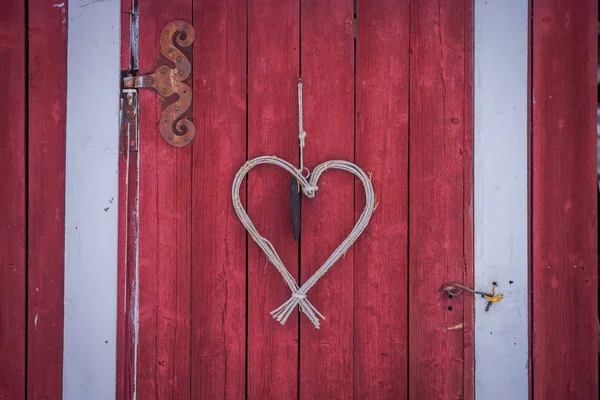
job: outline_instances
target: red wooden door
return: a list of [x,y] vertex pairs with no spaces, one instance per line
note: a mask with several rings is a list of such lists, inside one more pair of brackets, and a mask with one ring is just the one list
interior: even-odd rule
[[[118,390],[120,398],[232,399],[237,398],[415,398],[473,398],[472,305],[466,296],[448,299],[438,292],[449,280],[472,285],[471,1],[445,2],[430,1],[276,0],[219,0],[123,1],[123,27],[139,19],[139,46],[123,48],[123,69],[144,73],[155,69],[160,29],[177,18],[195,26],[192,62],[193,105],[190,116],[196,126],[196,137],[189,147],[171,148],[159,135],[157,123],[163,105],[152,91],[140,90],[139,147],[123,154],[122,204],[121,261]],[[275,155],[298,165],[297,83],[301,77],[304,88],[305,163],[309,169],[326,160],[342,159],[354,162],[370,174],[379,204],[364,234],[310,292],[311,300],[327,318],[318,331],[303,314],[295,314],[282,326],[268,313],[289,298],[289,289],[246,233],[232,206],[231,187],[235,173],[247,160],[260,155]],[[328,172],[320,182],[317,197],[302,201],[301,239],[295,243],[290,222],[289,175],[271,167],[252,169],[242,190],[242,200],[259,231],[272,242],[289,271],[302,283],[312,275],[349,232],[365,205],[361,184],[345,172]]]

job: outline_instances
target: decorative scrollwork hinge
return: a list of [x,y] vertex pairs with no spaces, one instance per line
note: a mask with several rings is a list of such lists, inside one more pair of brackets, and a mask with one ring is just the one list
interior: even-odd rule
[[160,54],[175,65],[174,69],[165,64],[158,66],[154,72],[140,76],[128,76],[124,78],[123,85],[124,89],[152,88],[164,99],[174,95],[178,97],[174,102],[166,106],[161,113],[159,125],[161,135],[168,144],[177,147],[183,147],[189,144],[195,137],[195,127],[192,121],[186,116],[192,101],[192,88],[184,82],[189,78],[192,71],[192,66],[190,61],[180,49],[175,46],[175,42],[181,49],[191,46],[195,37],[194,29],[190,24],[184,21],[176,20],[167,24],[161,32],[159,48]]

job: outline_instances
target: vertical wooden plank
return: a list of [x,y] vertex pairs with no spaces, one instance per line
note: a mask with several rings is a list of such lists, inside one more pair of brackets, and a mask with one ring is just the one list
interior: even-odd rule
[[193,146],[193,211],[192,215],[193,243],[191,354],[191,399],[245,399],[246,317],[246,238],[244,229],[237,218],[231,202],[231,186],[234,175],[246,158],[246,2],[242,0],[225,2],[217,0],[195,0],[193,24],[196,28],[196,41],[194,47],[194,117],[197,133]]
[[[299,2],[295,0],[251,0],[248,7],[248,158],[272,154],[298,165],[297,87],[299,70]],[[273,319],[269,312],[286,302],[291,293],[281,276],[267,260],[265,255],[253,241],[248,242],[248,397],[253,399],[272,398],[296,399],[298,380],[298,319],[292,316],[283,327]],[[290,215],[290,174],[281,169],[267,166],[253,170],[249,175],[247,207],[249,214],[259,231],[271,241],[290,273],[298,278],[298,244],[294,241]]]
[[533,395],[535,399],[574,399],[598,397],[597,315],[598,294],[596,175],[597,161],[596,146],[597,2],[593,0],[570,2],[554,0],[536,0],[533,10],[533,159]]
[[[129,145],[123,149],[119,159],[119,252],[118,257],[119,267],[118,276],[117,347],[117,378],[116,398],[125,400],[133,397],[135,387],[134,383],[136,340],[136,315],[135,311],[136,293],[135,286],[138,255],[139,221],[138,217],[139,199],[138,163],[139,159],[137,152],[129,151]],[[124,139],[128,141],[130,137],[128,134]]]
[[65,151],[66,111],[66,73],[67,11],[66,4],[35,0],[30,0],[28,4],[29,70],[28,108],[29,112],[28,135],[28,313],[27,398],[60,398],[62,394],[63,342],[63,288],[64,266]]
[[[117,391],[117,399],[132,399],[136,390],[138,327],[138,301],[137,278],[139,267],[139,168],[140,164],[139,151],[132,150],[132,143],[135,147],[135,134],[139,135],[139,131],[131,130],[123,133],[121,154],[119,161],[119,194],[119,261],[118,306]],[[139,30],[139,19],[138,2],[134,0],[121,0],[121,65],[122,71],[137,70],[139,62],[138,40]]]
[[138,292],[136,284],[139,268],[139,206],[140,202],[139,193],[139,171],[140,163],[139,152],[128,151],[126,165],[126,192],[123,192],[123,197],[126,197],[125,204],[126,208],[124,218],[126,232],[122,232],[127,238],[121,246],[124,246],[125,258],[122,262],[124,267],[120,274],[125,280],[123,286],[120,290],[120,295],[124,297],[119,299],[118,308],[124,315],[122,336],[119,338],[123,340],[123,354],[119,355],[118,373],[122,369],[122,375],[117,383],[117,398],[132,399],[136,391],[137,379],[137,346],[139,333],[138,324]]
[[25,5],[23,1],[7,1],[0,5],[0,97],[3,101],[0,122],[4,132],[0,145],[0,173],[2,180],[0,187],[0,241],[4,249],[0,252],[0,358],[3,362],[0,366],[0,398],[19,400],[25,399],[26,379],[26,290],[26,166],[26,89],[27,85],[26,56],[26,28]]
[[[326,160],[337,159],[354,160],[354,46],[353,0],[334,0],[326,2],[314,0],[303,0],[301,4],[301,61],[304,96],[304,125],[307,135],[305,153],[305,164],[309,169]],[[344,259],[339,260],[308,294],[311,303],[327,317],[320,330],[316,329],[305,316],[300,315],[300,397],[306,399],[353,398],[353,346],[354,248],[350,248]],[[304,199],[302,204],[301,281],[305,281],[317,270],[352,229],[354,222],[354,178],[344,171],[327,171],[318,183],[319,191],[314,199]]]
[[[372,171],[372,180],[380,206],[376,210],[367,229],[355,244],[354,345],[354,398],[406,398],[408,391],[408,332],[406,323],[408,307],[408,187],[409,19],[409,0],[401,1],[358,1],[356,15],[356,163],[367,171]],[[356,190],[356,218],[362,213],[364,191],[360,182]]]
[[[143,89],[140,93],[140,134],[139,155],[140,159],[139,230],[139,268],[136,274],[138,279],[133,288],[138,291],[138,328],[136,358],[135,392],[138,398],[168,398],[187,399],[190,395],[190,302],[191,248],[191,147],[177,148],[169,146],[158,133],[157,122],[161,111],[160,102],[155,92]],[[182,0],[166,2],[155,0],[144,0],[139,2],[140,27],[139,42],[139,68],[142,73],[152,70],[156,64],[159,35],[166,24],[176,19],[192,21],[192,0]]]
[[[466,1],[464,9],[464,101],[463,119],[464,135],[463,158],[463,210],[464,214],[463,223],[463,247],[465,268],[463,282],[467,287],[473,287],[474,283],[474,170],[473,166],[474,158],[474,97],[473,88],[474,76],[473,67],[474,49],[473,42],[474,38],[473,34],[474,18],[473,14],[474,0]],[[474,337],[475,311],[474,306],[475,302],[465,299],[463,303],[463,322],[464,326],[463,339],[463,391],[462,400],[473,400],[475,396],[475,360]]]
[[446,2],[428,1],[411,2],[410,41],[411,52],[410,75],[410,169],[409,270],[409,398],[463,398],[464,340],[465,302],[472,302],[473,298],[466,295],[451,299],[441,296],[439,289],[448,282],[464,282],[468,275],[466,271],[464,214],[465,124],[465,109],[465,81],[466,77],[464,53],[472,44],[465,42],[465,9],[469,1]]
[[[124,400],[125,386],[126,378],[129,372],[127,365],[127,351],[130,349],[127,343],[128,301],[127,287],[128,285],[127,273],[128,233],[128,209],[129,165],[130,160],[128,146],[124,146],[124,142],[129,139],[128,133],[122,140],[119,158],[119,182],[118,215],[118,273],[117,280],[118,288],[117,311],[117,356],[116,399]],[[128,57],[129,52],[128,46],[123,45],[124,36],[122,31],[121,40],[121,70],[129,70],[129,59],[125,60],[123,56]],[[130,22],[126,13],[121,13],[121,26],[125,21]]]
[[133,10],[132,6],[133,0],[121,0],[121,41],[120,45],[121,51],[121,70],[126,71],[131,69],[131,23],[132,14]]
[[[118,227],[118,280],[117,317],[117,356],[116,399],[123,400],[132,398],[133,374],[134,369],[132,365],[134,344],[132,338],[133,331],[130,317],[132,312],[130,284],[135,281],[135,277],[130,278],[129,274],[135,270],[135,260],[131,263],[129,258],[135,250],[131,245],[134,239],[130,242],[130,230],[137,220],[129,221],[138,214],[133,214],[131,206],[135,204],[136,191],[131,197],[129,191],[137,187],[137,153],[129,151],[130,147],[128,145],[132,132],[124,131],[120,139],[119,172]],[[132,0],[121,0],[121,71],[127,71],[131,69],[131,48],[130,43],[131,28]]]

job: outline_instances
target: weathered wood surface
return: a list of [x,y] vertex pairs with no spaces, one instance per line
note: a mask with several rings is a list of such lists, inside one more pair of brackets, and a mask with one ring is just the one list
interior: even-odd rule
[[0,186],[0,240],[2,247],[0,254],[0,359],[4,361],[0,365],[0,398],[20,400],[25,399],[26,389],[26,321],[27,317],[26,220],[26,113],[27,57],[25,15],[25,3],[21,1],[9,1],[0,5],[0,96],[1,102],[0,123],[3,133],[0,143],[0,172],[2,179]]
[[465,165],[471,158],[466,156],[472,145],[466,140],[471,134],[466,132],[465,117],[471,117],[471,112],[465,111],[471,71],[465,69],[465,53],[470,51],[472,43],[465,41],[472,36],[466,31],[471,29],[470,18],[466,12],[471,6],[469,0],[455,2],[411,1],[410,30],[410,121],[409,144],[410,148],[409,217],[409,398],[463,398],[465,375],[471,373],[472,359],[465,359],[465,316],[472,318],[472,312],[465,307],[471,307],[472,297],[464,295],[451,299],[438,292],[443,285],[453,282],[463,283],[472,277],[465,254],[465,239],[472,240],[465,226],[465,196],[471,197],[470,181],[465,182]]
[[532,154],[533,270],[532,376],[533,399],[598,399],[597,307],[598,301],[597,216],[596,90],[597,82],[597,2],[592,0],[565,2],[557,0],[536,0],[533,10],[533,100]]
[[67,4],[35,0],[28,0],[28,133],[27,137],[28,151],[28,190],[27,233],[28,258],[27,287],[28,291],[27,340],[27,397],[57,399],[62,397],[64,281],[64,245],[66,113],[67,37]]

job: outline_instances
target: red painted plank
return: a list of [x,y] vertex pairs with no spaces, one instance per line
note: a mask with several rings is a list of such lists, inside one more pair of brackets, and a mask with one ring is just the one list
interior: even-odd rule
[[196,41],[194,45],[194,119],[197,135],[193,143],[192,260],[192,292],[191,399],[245,399],[246,317],[246,235],[234,212],[231,201],[231,188],[233,177],[246,158],[246,1],[195,0],[193,22],[196,29]]
[[533,68],[532,62],[533,48],[533,24],[532,19],[533,15],[532,4],[532,0],[529,0],[528,37],[528,84],[527,102],[529,111],[527,116],[528,132],[527,144],[529,153],[528,156],[528,171],[527,175],[528,183],[528,207],[527,211],[528,219],[528,259],[529,263],[528,298],[528,311],[529,315],[528,328],[528,335],[529,339],[528,348],[529,353],[528,360],[528,390],[529,398],[533,399],[533,326],[533,237],[532,233],[533,229],[533,167],[532,169],[533,162],[532,158],[533,150],[532,140],[533,126],[533,89],[533,78],[532,74]]
[[137,341],[136,334],[135,294],[136,268],[138,251],[139,225],[138,211],[139,207],[139,184],[138,153],[125,151],[120,155],[119,164],[120,177],[119,182],[120,197],[119,202],[119,231],[118,310],[117,333],[118,337],[117,346],[117,399],[132,399],[135,391],[134,377],[135,367],[135,349]]
[[122,8],[121,17],[121,41],[120,45],[121,51],[121,70],[125,71],[131,69],[130,63],[131,59],[131,48],[130,44],[131,24],[131,0],[122,0],[121,3]]
[[596,139],[597,2],[593,0],[570,2],[554,0],[536,0],[533,15],[533,215],[533,395],[534,399],[590,399],[598,397],[597,310],[598,305],[596,171],[597,162]]
[[129,152],[125,151],[119,155],[119,179],[118,220],[118,279],[117,283],[118,287],[117,312],[117,374],[116,379],[118,399],[124,393],[125,377],[128,372],[126,357],[128,346],[126,345],[128,312],[127,277],[127,244],[128,188]]
[[21,1],[11,1],[0,4],[0,98],[2,102],[0,116],[0,125],[4,131],[0,145],[0,174],[2,181],[0,188],[0,240],[3,248],[0,254],[0,359],[0,399],[25,399],[26,379],[26,247],[26,199],[25,174],[26,152],[25,144],[26,130],[26,102],[25,91],[27,82],[26,55],[25,4]]
[[[131,310],[130,303],[130,297],[131,293],[128,288],[131,281],[128,277],[129,233],[129,227],[130,207],[129,196],[130,180],[136,179],[135,170],[130,175],[130,166],[132,161],[128,146],[124,146],[129,140],[129,133],[125,132],[120,144],[121,148],[119,156],[119,183],[118,214],[118,271],[117,284],[118,288],[117,309],[117,347],[116,398],[122,400],[131,398],[131,389],[133,380],[131,364],[133,361],[131,344],[128,340],[133,331],[129,327]],[[121,0],[121,71],[130,70],[131,51],[130,44],[130,24],[131,0]],[[132,181],[132,186],[136,186]]]
[[[463,282],[467,287],[473,287],[474,283],[474,208],[473,204],[474,192],[474,176],[473,159],[474,155],[473,84],[473,1],[467,1],[464,8],[464,70],[465,74],[464,81],[464,107],[463,114],[464,139],[463,154],[463,210],[464,214],[463,227],[463,240],[465,268]],[[464,347],[463,362],[463,393],[462,400],[475,400],[475,367],[474,342],[475,302],[463,298]]]
[[[309,169],[326,160],[337,159],[354,160],[354,45],[353,0],[334,0],[326,2],[315,0],[303,0],[301,4],[301,57],[304,105],[304,125],[307,135],[305,153],[305,164]],[[327,319],[323,321],[320,331],[316,329],[305,316],[300,315],[300,397],[306,399],[353,398],[353,366],[354,248],[350,248],[345,258],[339,260],[308,294],[310,301]],[[302,282],[306,281],[322,264],[352,229],[354,222],[354,179],[349,173],[342,171],[326,171],[319,183],[319,191],[314,199],[302,199],[301,274]],[[362,210],[362,199],[356,202]]]
[[[147,90],[140,90],[140,141],[139,149],[140,165],[139,226],[139,269],[137,285],[139,296],[139,333],[137,347],[137,371],[136,384],[137,398],[170,398],[185,399],[190,397],[190,291],[191,259],[191,147],[179,148],[172,147],[163,140],[157,128],[157,123],[161,109],[160,102],[155,92]],[[159,36],[162,29],[167,23],[175,19],[191,21],[192,13],[191,0],[170,1],[147,0],[139,2],[140,27],[139,58],[141,73],[151,71],[156,64]]]
[[465,90],[471,86],[467,82],[470,71],[465,71],[465,51],[473,45],[465,41],[466,29],[471,29],[465,10],[470,7],[469,0],[454,2],[431,1],[411,2],[410,127],[410,171],[409,322],[409,393],[411,398],[463,398],[464,368],[473,363],[464,361],[464,323],[472,325],[472,321],[465,321],[465,317],[473,318],[464,308],[465,302],[472,302],[474,298],[464,295],[452,300],[442,296],[438,290],[446,283],[472,279],[472,273],[466,273],[465,240],[472,240],[465,230],[465,172],[466,134],[465,118],[472,116],[471,112],[465,112]]
[[[390,398],[397,399],[407,398],[408,389],[408,333],[407,329],[408,293],[408,171],[409,1],[386,0],[381,2],[357,1],[356,128],[356,162],[362,168],[372,173],[372,181],[380,204],[374,214],[369,226],[355,245],[354,344],[354,399]],[[361,184],[357,182],[355,214],[358,219],[364,203],[364,191]]]
[[[248,6],[248,159],[263,155],[276,155],[298,165],[298,114],[297,86],[299,75],[299,0],[250,0]],[[291,293],[281,276],[272,265],[267,263],[266,256],[253,241],[248,241],[248,397],[253,399],[274,398],[296,399],[298,382],[298,318],[293,316],[282,326],[273,319],[270,312],[285,302]],[[290,273],[298,278],[298,244],[294,241],[290,213],[290,174],[272,165],[251,170],[248,180],[248,211],[258,230],[271,241]]]
[[62,395],[64,249],[64,210],[66,106],[67,20],[66,3],[55,7],[54,2],[30,0],[28,4],[29,42],[29,79],[28,100],[29,104],[28,151],[28,331],[27,398],[40,398],[59,399]]

